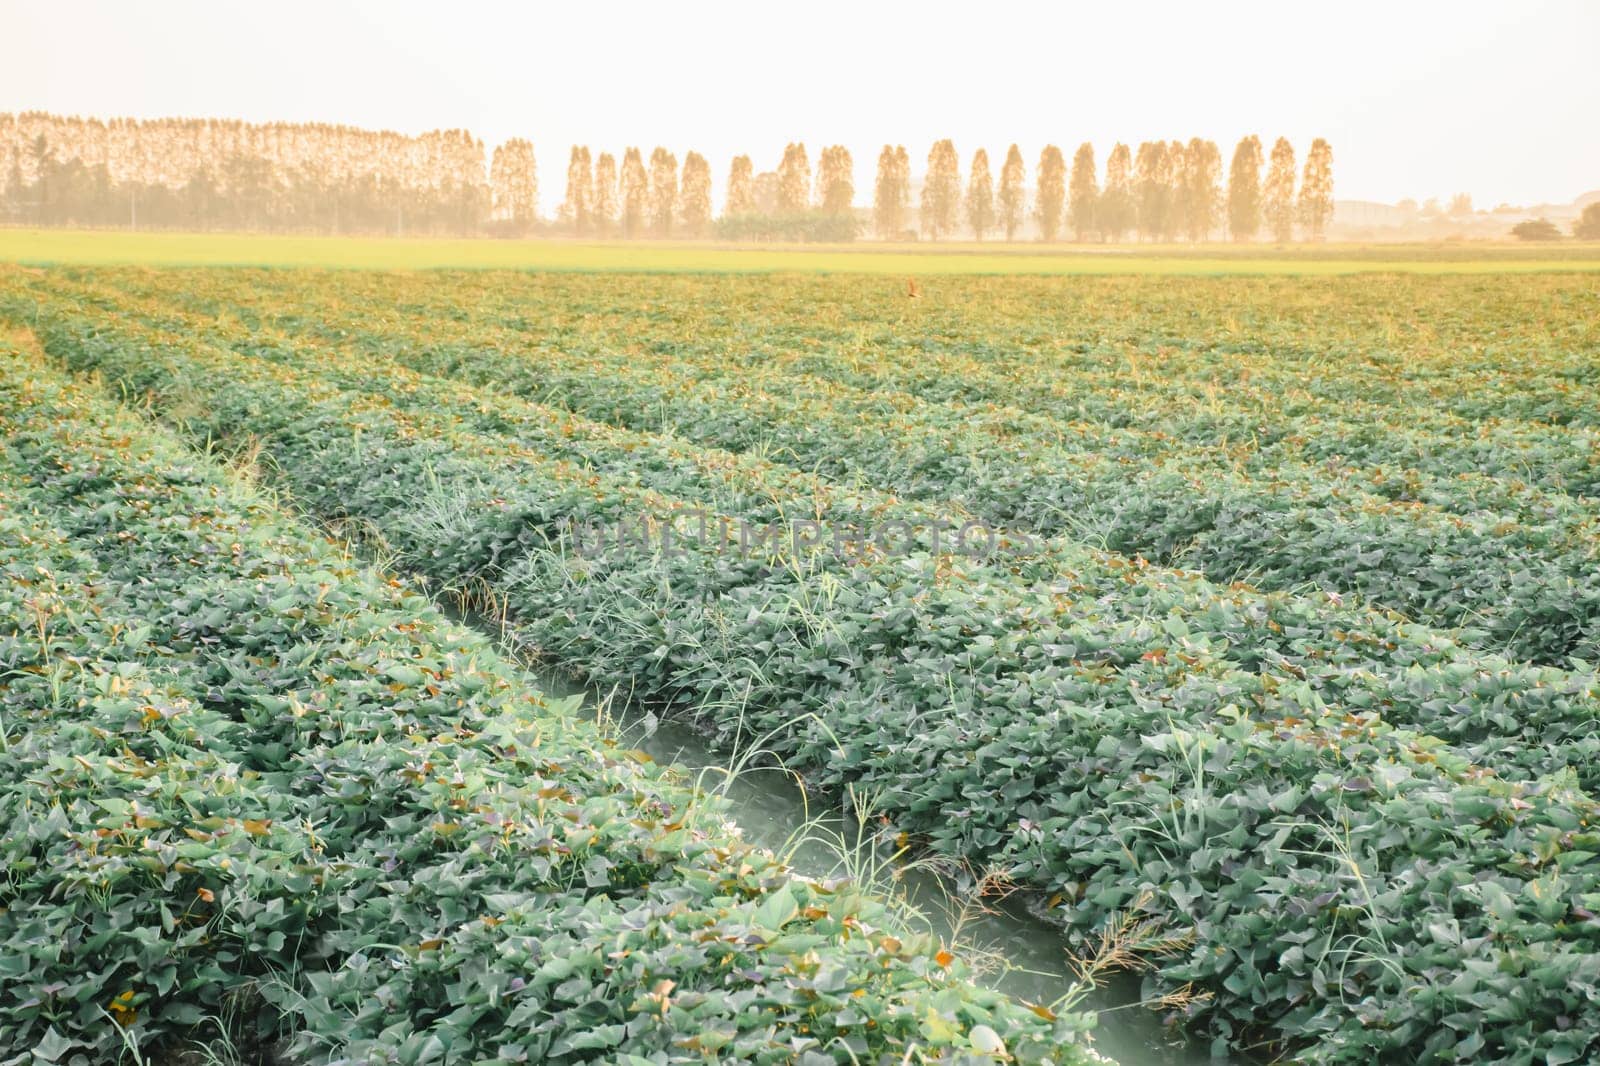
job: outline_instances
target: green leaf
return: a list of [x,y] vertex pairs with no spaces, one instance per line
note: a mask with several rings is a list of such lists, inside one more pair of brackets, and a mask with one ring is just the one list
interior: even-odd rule
[[54,1026],[50,1026],[32,1049],[34,1057],[40,1061],[50,1063],[58,1062],[67,1052],[81,1045],[78,1041],[71,1040],[60,1033]]
[[754,920],[757,927],[765,930],[778,931],[798,914],[799,904],[785,885],[771,894],[756,909]]

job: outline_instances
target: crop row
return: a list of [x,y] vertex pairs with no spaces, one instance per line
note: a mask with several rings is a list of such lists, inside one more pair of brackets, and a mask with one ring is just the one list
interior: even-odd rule
[[[1566,774],[1502,781],[1447,744],[1346,706],[1327,704],[1314,683],[1241,668],[1178,611],[1138,619],[1094,599],[1046,595],[990,574],[917,558],[849,567],[794,562],[729,566],[699,555],[582,560],[560,550],[557,521],[595,508],[675,505],[615,478],[542,458],[522,446],[316,383],[315,376],[176,339],[159,344],[88,331],[46,316],[40,329],[53,352],[149,399],[199,438],[254,439],[301,503],[326,517],[358,517],[414,565],[440,580],[485,579],[506,597],[528,639],[576,669],[628,684],[649,701],[695,708],[717,729],[748,728],[828,784],[852,783],[882,797],[891,815],[937,850],[1001,865],[1053,898],[1060,918],[1084,934],[1149,891],[1152,917],[1193,932],[1193,946],[1163,968],[1163,982],[1200,981],[1217,999],[1196,1007],[1223,1036],[1264,1028],[1319,1042],[1314,1056],[1364,1062],[1380,1051],[1485,1059],[1575,1055],[1600,1033],[1584,991],[1596,980],[1590,908],[1600,870],[1589,847],[1593,805]],[[1415,697],[1384,711],[1477,721],[1493,732],[1496,703],[1515,690],[1575,724],[1593,717],[1592,679],[1483,660],[1404,672]],[[1536,757],[1549,770],[1585,759],[1577,729]],[[1535,748],[1501,731],[1485,748],[1514,768]],[[1456,708],[1462,680],[1486,687]],[[1511,1008],[1485,1015],[1473,1005],[1493,1001]],[[1142,575],[1128,572],[1125,585],[1137,597]]]
[[[990,366],[1015,371],[1018,382],[1083,381],[1076,397],[1090,419],[1162,429],[1222,389],[1222,416],[1251,433],[1286,417],[1313,414],[1407,426],[1413,419],[1472,435],[1482,426],[1596,427],[1596,412],[1580,386],[1599,347],[1593,283],[1583,276],[1433,278],[1229,279],[948,279],[933,284],[925,301],[907,302],[896,284],[851,278],[581,277],[474,272],[449,276],[342,273],[321,278],[312,293],[296,273],[239,271],[228,277],[121,273],[118,286],[185,291],[226,311],[329,326],[362,305],[385,309],[397,323],[424,321],[431,327],[498,322],[549,348],[593,355],[609,351],[713,361],[737,352],[746,365],[799,357],[965,396],[969,383],[948,371]],[[1119,403],[1136,389],[1137,403]]]
[[[795,348],[734,361],[674,348],[640,357],[637,341],[611,349],[563,348],[556,339],[504,324],[524,322],[525,303],[496,304],[512,298],[501,292],[484,295],[470,322],[456,321],[444,307],[412,307],[427,320],[396,321],[389,299],[370,307],[334,287],[325,316],[303,307],[278,280],[210,279],[204,287],[160,275],[72,285],[79,297],[92,289],[115,305],[137,296],[144,312],[165,317],[171,326],[215,331],[219,324],[247,327],[257,345],[269,343],[286,328],[334,345],[347,340],[352,329],[377,323],[385,339],[425,331],[429,341],[455,347],[493,343],[544,362],[579,356],[605,365],[620,357],[632,364],[662,361],[692,365],[696,381],[758,378],[772,388],[819,388],[849,409],[866,402],[872,411],[893,410],[921,402],[952,404],[970,425],[992,425],[991,433],[1034,435],[1053,445],[1108,452],[1126,460],[1159,460],[1179,448],[1199,466],[1216,461],[1251,475],[1300,468],[1323,480],[1333,475],[1355,478],[1365,491],[1451,508],[1540,506],[1541,493],[1527,482],[1552,483],[1558,492],[1593,495],[1600,473],[1594,433],[1572,427],[1505,419],[1471,421],[1449,415],[1444,430],[1423,433],[1420,427],[1440,417],[1431,407],[1334,412],[1318,406],[1296,413],[1297,384],[1285,381],[1272,417],[1238,406],[1232,380],[1211,381],[1163,401],[1161,390],[1174,368],[1165,355],[1132,385],[1090,375],[1098,364],[1059,366],[1029,349],[997,373],[989,359],[931,352],[906,367],[888,358],[841,355],[809,337]],[[1261,370],[1213,363],[1213,374],[1250,377]],[[1294,362],[1288,368],[1303,381],[1309,368]]]
[[[463,349],[386,328],[355,337],[356,350],[393,359],[410,367],[554,402],[598,418],[646,430],[668,421],[693,440],[734,450],[769,449],[834,480],[860,480],[927,501],[954,499],[989,522],[1048,533],[1069,532],[1127,554],[1194,566],[1223,581],[1242,576],[1265,588],[1294,588],[1309,584],[1391,606],[1433,626],[1468,626],[1471,641],[1546,663],[1599,655],[1600,603],[1595,509],[1579,499],[1481,475],[1432,480],[1403,470],[1373,482],[1354,468],[1275,461],[1270,478],[1239,470],[1225,452],[1208,461],[1176,441],[1168,454],[1122,451],[1104,436],[1076,437],[1053,423],[892,397],[776,375],[732,376],[726,364],[706,365],[541,354],[537,360],[490,347],[513,338],[473,327],[478,339]],[[229,338],[230,345],[282,358],[283,344],[268,336],[255,345],[248,334]]]
[[[592,289],[496,276],[429,287],[397,277],[342,276],[309,295],[292,274],[208,278],[203,286],[181,277],[114,278],[115,285],[226,315],[244,314],[255,327],[276,324],[334,339],[348,331],[358,311],[382,314],[393,331],[454,343],[481,342],[491,326],[507,328],[497,345],[537,355],[628,356],[633,362],[687,362],[744,374],[756,369],[823,378],[874,393],[997,407],[1076,431],[1127,429],[1127,441],[1177,442],[1202,451],[1221,441],[1246,442],[1239,462],[1263,471],[1282,461],[1335,459],[1348,466],[1415,469],[1428,476],[1487,473],[1592,495],[1598,482],[1596,429],[1580,386],[1597,343],[1593,335],[1550,344],[1561,323],[1538,317],[1532,305],[1553,279],[1523,279],[1531,294],[1520,305],[1507,300],[1476,332],[1421,352],[1350,346],[1327,334],[1339,313],[1261,338],[1238,325],[1206,338],[1231,312],[1208,301],[1219,294],[1194,282],[1181,334],[1169,335],[1122,292],[1100,306],[1060,292],[1029,308],[1020,328],[991,311],[992,284],[969,280],[943,304],[913,313],[844,284],[801,283],[775,308],[770,297],[789,286],[746,287],[726,281],[649,281],[663,298],[635,309],[633,300],[597,307]],[[1529,394],[1563,398],[1563,409],[1514,412]],[[1489,385],[1469,417],[1445,410],[1450,401]],[[1584,293],[1558,290],[1572,323],[1582,323]],[[738,305],[719,286],[737,287]],[[1401,386],[1420,383],[1427,387],[1412,395]],[[1365,286],[1395,298],[1381,282]]]
[[730,834],[717,806],[618,750],[560,706],[550,706],[479,637],[449,623],[421,597],[359,568],[193,454],[9,349],[0,378],[0,679],[0,741],[9,770],[0,792],[5,878],[0,883],[0,1061],[108,1060],[129,1047],[153,1051],[218,1036],[335,1062],[702,1061],[708,1056],[778,1062],[909,1056],[984,1058],[1003,1043],[1024,1061],[1086,1062],[1079,1018],[1054,1020],[966,983],[939,946],[906,934],[881,903],[850,888],[806,882]]
[[1472,628],[1480,644],[1544,662],[1597,657],[1600,594],[1595,575],[1596,518],[1593,508],[1567,497],[1512,512],[1462,493],[1449,508],[1425,501],[1387,499],[1348,478],[1286,471],[1268,481],[1177,455],[1159,462],[1120,456],[1093,446],[1063,448],[966,423],[928,420],[919,409],[851,408],[832,396],[769,388],[769,382],[690,383],[658,368],[569,367],[557,378],[549,366],[475,351],[466,356],[425,343],[395,358],[404,365],[567,406],[597,418],[645,429],[669,422],[696,441],[734,450],[762,448],[835,479],[857,479],[916,499],[957,501],[988,521],[1050,535],[1065,533],[1125,554],[1199,569],[1220,581],[1244,578],[1262,588],[1320,587],[1398,609],[1429,625]]
[[[1600,469],[1594,440],[1574,428],[1516,422],[1516,437],[1481,423],[1455,425],[1447,435],[1420,436],[1415,424],[1430,417],[1427,410],[1407,409],[1395,414],[1407,431],[1381,419],[1276,419],[1233,424],[1234,409],[1215,391],[1205,404],[1185,395],[1181,407],[1167,409],[1142,386],[1134,393],[1110,383],[1084,382],[1074,370],[1062,381],[1060,368],[1036,364],[995,374],[986,362],[945,356],[932,371],[922,363],[910,368],[909,383],[883,376],[904,370],[885,360],[846,359],[811,345],[802,353],[784,353],[761,360],[755,368],[769,392],[788,380],[791,388],[837,388],[831,398],[848,410],[893,410],[924,401],[940,402],[983,385],[982,406],[958,405],[963,422],[1006,436],[1033,436],[1053,446],[1108,454],[1125,461],[1161,461],[1179,449],[1199,468],[1218,462],[1256,477],[1269,470],[1276,481],[1305,480],[1353,479],[1362,491],[1456,511],[1492,509],[1515,512],[1546,510],[1564,501],[1525,483],[1558,465],[1562,485],[1573,495],[1593,494]],[[163,276],[161,286],[132,284],[148,313],[178,318],[171,328],[215,329],[214,307],[241,294],[178,286]],[[549,339],[495,334],[493,308],[478,307],[472,324],[430,321],[428,340],[459,344],[492,339],[547,360]],[[1087,419],[1074,406],[1018,410],[1015,399],[1039,391],[1061,394],[1078,408],[1088,399],[1114,408]],[[365,320],[343,304],[333,323],[308,318],[301,326],[334,343]],[[696,381],[751,377],[751,365],[707,358],[694,364]],[[249,332],[231,331],[230,343],[270,344],[282,331],[261,325],[259,312]],[[1153,408],[1161,417],[1159,433],[1124,427],[1118,414],[1148,416]],[[1483,477],[1480,460],[1495,459],[1493,477]],[[179,314],[177,304],[202,308],[200,316]],[[120,287],[100,290],[124,301],[130,294]],[[617,353],[593,353],[603,362]]]
[[[1458,646],[1445,636],[1351,604],[1216,586],[1196,576],[1131,564],[1118,556],[1089,552],[1069,541],[1022,541],[1001,530],[984,581],[1005,583],[1022,597],[1047,588],[1040,610],[1059,618],[1070,608],[1098,625],[1135,623],[1176,615],[1186,635],[1234,669],[1310,685],[1323,703],[1365,710],[1466,746],[1473,758],[1517,775],[1576,767],[1586,786],[1600,782],[1588,776],[1594,681],[1591,674],[1523,667]],[[323,349],[287,380],[309,393],[396,421],[413,438],[455,436],[448,450],[480,459],[495,455],[520,465],[512,485],[519,489],[536,476],[601,492],[572,504],[567,519],[607,522],[620,531],[634,514],[697,515],[712,530],[731,512],[763,523],[799,513],[841,523],[899,523],[911,531],[914,552],[934,549],[929,523],[941,516],[860,487],[847,491],[776,464],[617,428],[395,367],[375,376],[366,362]],[[486,496],[498,508],[506,501],[482,481],[476,462],[463,471],[450,454],[428,458],[425,470],[443,492],[435,508],[422,511],[436,521],[460,514]],[[135,390],[154,389],[185,407],[194,396],[193,382],[152,361],[146,366],[121,364],[119,381]],[[876,553],[865,557],[810,559],[809,570],[848,582]],[[450,579],[465,582],[497,563],[502,548],[464,553]],[[118,330],[116,343],[184,344],[176,335],[130,326]],[[369,497],[382,515],[396,499],[393,489]],[[223,356],[224,373],[239,374],[248,364]],[[562,535],[559,520],[542,531],[550,539]],[[412,488],[400,484],[398,498],[414,500]],[[345,389],[368,395],[366,400],[341,395]],[[462,495],[457,481],[475,486]],[[1444,702],[1446,692],[1467,698]]]

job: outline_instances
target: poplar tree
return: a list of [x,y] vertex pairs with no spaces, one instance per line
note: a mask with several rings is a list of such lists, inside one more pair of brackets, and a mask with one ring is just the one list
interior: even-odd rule
[[1002,167],[998,206],[999,223],[1005,234],[1005,239],[1010,242],[1023,225],[1026,209],[1026,173],[1024,160],[1017,145],[1011,144]]
[[1066,194],[1066,168],[1064,158],[1059,148],[1048,144],[1041,154],[1037,172],[1036,215],[1040,224],[1042,239],[1046,241],[1054,241],[1060,231]]
[[833,153],[833,146],[824,146],[820,151],[815,172],[814,191],[817,209],[821,210],[826,200],[826,190],[828,186],[834,179],[835,159]]
[[1096,219],[1099,196],[1093,147],[1086,141],[1076,151],[1071,169],[1068,220],[1077,241],[1083,242],[1089,232],[1098,228]]
[[527,229],[537,218],[537,185],[536,164],[533,146],[527,139],[514,138],[495,148],[492,156],[490,179],[492,194],[492,210],[496,217],[509,221],[520,229]]
[[1132,173],[1132,157],[1128,146],[1119,142],[1114,147],[1107,161],[1105,185],[1100,201],[1099,222],[1102,233],[1114,241],[1121,241],[1134,224],[1136,212]]
[[771,170],[756,174],[751,185],[756,215],[771,216],[778,214],[780,209],[778,186],[779,178],[777,171]]
[[960,204],[959,161],[952,140],[944,139],[935,143],[928,156],[928,167],[923,187],[919,214],[922,229],[935,241],[956,227]]
[[982,241],[985,233],[994,227],[996,221],[993,182],[986,150],[979,148],[972,159],[966,195],[966,216],[968,224],[976,239]]
[[817,198],[820,209],[828,215],[843,216],[851,213],[854,199],[853,161],[847,148],[836,145],[823,148],[819,162],[817,176]]
[[1293,238],[1295,163],[1294,151],[1287,139],[1280,137],[1274,144],[1262,193],[1263,217],[1276,242],[1287,243]]
[[808,158],[803,144],[791,143],[786,146],[778,172],[778,210],[780,214],[790,215],[804,212],[810,201],[811,174]]
[[1227,197],[1228,226],[1230,234],[1235,241],[1249,241],[1254,239],[1260,228],[1261,220],[1261,201],[1260,170],[1262,163],[1262,146],[1257,135],[1249,135],[1239,141],[1230,164]]
[[895,150],[894,161],[902,224],[909,220],[911,197],[911,167],[908,150],[902,145],[898,145]]
[[674,154],[661,147],[653,149],[650,161],[650,184],[649,207],[651,227],[656,236],[664,237],[670,234],[678,199],[677,160]]
[[1186,231],[1188,202],[1183,195],[1184,171],[1186,153],[1185,144],[1177,139],[1167,143],[1164,159],[1164,173],[1166,189],[1166,210],[1162,235],[1163,242],[1173,242],[1177,235]]
[[592,192],[589,148],[575,145],[570,151],[566,197],[561,208],[561,216],[577,234],[587,233],[591,226],[591,210]]
[[711,174],[709,165],[703,156],[691,150],[686,156],[683,164],[678,213],[687,234],[692,237],[702,236],[708,228],[712,213]]
[[1324,240],[1326,228],[1333,215],[1332,149],[1327,141],[1319,137],[1314,140],[1307,155],[1298,202],[1298,215],[1307,240]]
[[1220,218],[1222,204],[1220,151],[1214,142],[1194,137],[1184,149],[1181,182],[1181,215],[1186,233],[1191,242],[1203,241],[1216,226]]
[[618,206],[617,198],[618,178],[615,157],[609,153],[601,153],[595,161],[593,171],[592,194],[592,218],[595,231],[608,236],[616,227]]
[[1135,161],[1135,186],[1137,228],[1142,239],[1151,240],[1160,239],[1167,229],[1169,189],[1167,179],[1167,144],[1163,141],[1148,141],[1140,144]]
[[899,238],[904,233],[906,212],[909,202],[909,160],[904,148],[885,145],[879,156],[874,195],[874,230],[881,239],[891,240]]
[[620,223],[623,236],[630,238],[637,236],[645,224],[648,205],[649,181],[639,149],[630,147],[625,152],[620,175]]
[[754,214],[756,209],[753,181],[753,165],[749,155],[739,155],[733,159],[730,169],[723,217],[734,217]]

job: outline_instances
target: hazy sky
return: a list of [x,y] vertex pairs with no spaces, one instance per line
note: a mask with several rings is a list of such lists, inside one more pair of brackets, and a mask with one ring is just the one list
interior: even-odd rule
[[965,166],[973,149],[986,146],[995,161],[1014,140],[1032,167],[1043,144],[1094,143],[1100,164],[1115,140],[1215,138],[1227,159],[1241,134],[1288,135],[1301,157],[1315,135],[1334,144],[1336,197],[1389,201],[1470,192],[1478,206],[1569,200],[1600,185],[1600,0],[1277,3],[871,3],[694,3],[689,0],[545,4],[274,2],[88,3],[81,0],[0,0],[0,111],[35,109],[105,116],[195,115],[341,122],[411,132],[464,125],[490,144],[519,134],[535,141],[544,204],[560,201],[570,144],[617,151],[630,144],[707,154],[720,185],[732,154],[749,152],[760,170],[775,167],[786,140],[803,140],[814,162],[823,144],[844,143],[854,154],[858,200],[868,201],[877,151],[887,140],[907,144],[918,172],[934,139],[952,136]]

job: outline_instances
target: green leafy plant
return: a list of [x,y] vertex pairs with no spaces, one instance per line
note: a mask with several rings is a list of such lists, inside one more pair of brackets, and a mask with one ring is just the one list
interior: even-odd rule
[[[1568,314],[1559,333],[1525,310],[1583,307],[1582,279],[1188,282],[953,281],[909,310],[853,279],[391,277],[104,272],[18,277],[4,306],[58,358],[135,398],[194,441],[259,441],[260,467],[297,507],[368,533],[434,589],[484,589],[520,645],[664,713],[695,722],[729,750],[763,753],[826,792],[867,794],[914,853],[1003,874],[1053,914],[1083,958],[1128,938],[1169,944],[1144,975],[1148,998],[1228,1044],[1284,1047],[1308,1060],[1578,1061],[1593,1051],[1596,923],[1594,593],[1592,319]],[[715,518],[968,519],[1038,536],[998,564],[952,560],[921,539],[903,557],[729,556],[716,544],[585,559],[562,539],[568,522],[699,513]]]
[[403,583],[361,568],[228,471],[13,351],[0,352],[0,528],[0,703],[11,729],[0,811],[6,822],[0,890],[0,1061],[159,1061],[222,1028],[213,1049],[273,1047],[280,1061],[665,1061],[899,1058],[958,1061],[1000,1047],[1020,1061],[1089,1062],[1081,1016],[1048,1020],[964,981],[961,967],[936,964],[937,942],[886,933],[896,921],[881,897],[804,879],[731,833],[714,798],[620,750],[566,705],[548,702],[481,637],[453,623]]

